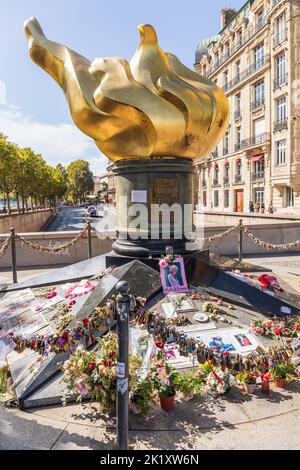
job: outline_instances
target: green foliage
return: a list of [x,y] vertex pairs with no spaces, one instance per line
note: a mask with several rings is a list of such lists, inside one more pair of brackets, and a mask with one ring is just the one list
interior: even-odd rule
[[201,388],[202,380],[201,376],[198,371],[197,373],[193,372],[187,372],[189,373],[178,374],[175,378],[174,382],[176,391],[180,392],[181,393],[185,396],[187,397],[193,395],[200,395],[201,393]]
[[287,378],[288,376],[293,374],[295,371],[295,366],[290,362],[286,362],[288,363],[281,363],[271,369],[271,372],[274,378],[278,378],[279,379],[283,378]]
[[88,162],[83,160],[76,160],[70,164],[67,168],[67,181],[68,193],[74,202],[80,201],[84,200],[88,192],[93,190],[94,185],[93,178],[93,173],[90,171]]
[[54,168],[47,164],[43,157],[35,152],[30,148],[20,148],[15,144],[9,141],[7,137],[0,133],[0,195],[6,202],[6,207],[9,214],[10,210],[10,200],[13,195],[16,199],[19,208],[22,200],[27,209],[29,206],[33,208],[51,203],[54,205],[57,198],[62,199],[68,192],[71,198],[76,202],[84,197],[88,191],[93,190],[93,175],[89,168],[89,163],[83,160],[78,160],[70,164],[66,170],[60,163]]

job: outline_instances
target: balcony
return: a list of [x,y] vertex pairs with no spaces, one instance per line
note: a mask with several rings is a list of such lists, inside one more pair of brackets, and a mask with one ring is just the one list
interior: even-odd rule
[[223,147],[223,155],[227,155],[229,152],[229,148],[227,147]]
[[239,109],[235,111],[234,114],[234,120],[236,121],[240,119],[241,117],[241,110]]
[[251,103],[251,111],[253,111],[262,107],[265,105],[265,98],[266,97],[262,96],[261,97],[255,100]]
[[226,175],[223,179],[223,185],[225,186],[229,185],[229,177],[227,176]]
[[207,75],[209,77],[222,65],[234,54],[245,44],[251,39],[266,25],[266,20],[264,16],[262,19],[253,26],[241,37],[231,46],[231,48],[221,55],[222,56],[210,65]]
[[226,92],[233,88],[240,83],[249,78],[255,73],[257,72],[267,65],[270,61],[270,55],[265,55],[264,57],[254,63],[242,72],[236,76],[226,84],[226,90],[224,86],[223,90]]
[[234,151],[236,152],[242,149],[242,142],[238,142],[240,143],[236,143],[234,146]]
[[211,154],[213,158],[217,158],[218,156],[218,151],[216,148]]
[[287,74],[285,74],[279,77],[274,80],[274,90],[276,90],[286,85],[287,85],[287,81],[288,77]]
[[283,130],[287,130],[288,128],[288,121],[286,118],[285,120],[275,121],[273,125],[274,133],[279,132]]
[[241,184],[242,182],[242,175],[235,175],[235,179],[234,180],[235,184]]
[[259,172],[254,172],[252,175],[252,180],[255,181],[261,180],[264,179],[264,173],[265,175],[264,171],[257,171]]
[[202,180],[202,188],[206,188],[207,186],[207,182],[204,180]]
[[254,136],[248,139],[243,140],[242,143],[242,149],[257,145],[260,145],[264,143],[270,138],[270,134],[268,133],[265,133]]
[[274,49],[283,43],[287,40],[287,31],[285,30],[283,31],[281,31],[274,36],[273,41],[273,49]]
[[213,184],[211,185],[216,186],[220,186],[219,179],[218,178],[214,178],[213,180]]

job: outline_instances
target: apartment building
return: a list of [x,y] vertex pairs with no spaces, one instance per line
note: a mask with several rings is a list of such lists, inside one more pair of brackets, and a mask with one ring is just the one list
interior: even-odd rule
[[198,178],[198,202],[208,211],[249,212],[250,200],[256,207],[264,205],[267,211],[271,202],[275,212],[300,212],[300,0],[248,0],[238,11],[228,8],[221,11],[221,31],[215,36],[207,39],[200,43],[196,51],[195,70],[214,81],[223,89],[227,96],[231,107],[231,115],[229,127],[224,137],[212,154],[196,162]]

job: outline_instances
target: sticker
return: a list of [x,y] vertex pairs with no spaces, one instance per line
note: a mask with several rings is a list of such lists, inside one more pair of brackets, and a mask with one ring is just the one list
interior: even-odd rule
[[121,362],[118,362],[117,365],[117,378],[125,378],[125,363]]
[[280,310],[282,312],[280,313],[291,314],[291,309],[290,307],[282,306]]
[[122,379],[118,379],[117,382],[117,391],[122,395],[124,395],[128,389],[128,379],[124,379],[124,378]]
[[132,203],[147,203],[147,191],[141,190],[132,190],[132,194],[131,197]]

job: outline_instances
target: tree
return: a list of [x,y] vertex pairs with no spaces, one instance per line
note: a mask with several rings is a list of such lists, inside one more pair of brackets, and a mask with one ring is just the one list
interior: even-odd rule
[[15,190],[16,186],[16,182],[18,171],[18,151],[17,146],[13,144],[8,141],[7,137],[0,133],[0,191],[4,196],[8,213],[10,213],[10,199],[11,195]]
[[84,160],[76,160],[70,164],[67,168],[68,189],[68,193],[74,202],[84,201],[88,192],[93,190],[94,187],[93,174],[90,170],[88,162]]

